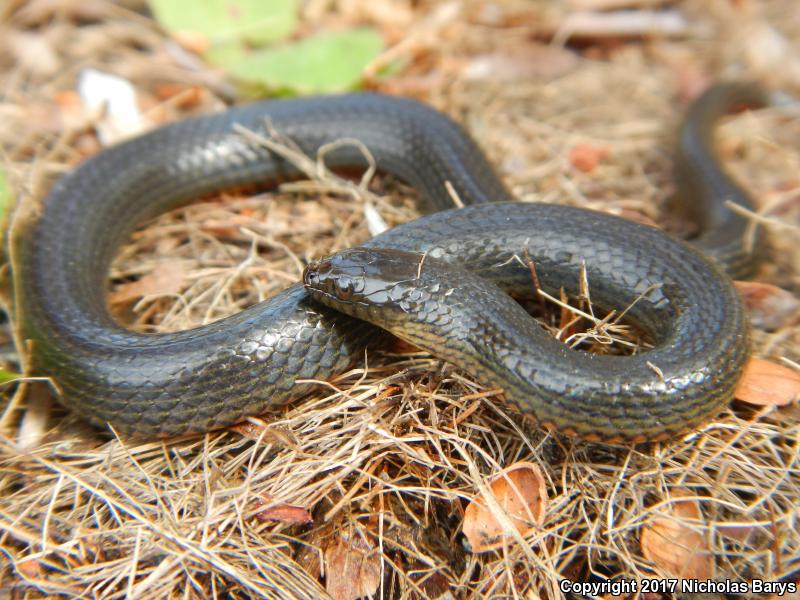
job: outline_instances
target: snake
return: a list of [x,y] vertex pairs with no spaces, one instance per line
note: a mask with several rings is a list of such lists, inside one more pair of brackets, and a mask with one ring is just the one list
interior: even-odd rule
[[[725,202],[751,207],[748,196],[716,160],[713,136],[715,121],[738,106],[765,104],[764,94],[753,84],[731,82],[715,85],[691,105],[679,132],[676,157],[676,198],[695,215],[699,228],[694,247],[652,227],[582,208],[516,201],[476,142],[452,119],[418,101],[368,92],[262,101],[172,123],[98,152],[56,181],[25,228],[13,236],[13,269],[17,325],[30,350],[30,372],[50,378],[63,404],[89,421],[128,436],[154,438],[214,430],[291,403],[356,363],[387,329],[465,370],[480,382],[502,388],[506,401],[539,425],[590,440],[634,443],[671,438],[701,424],[728,402],[749,351],[747,318],[730,279],[752,270],[754,255],[743,248],[746,220]],[[232,187],[264,187],[301,175],[295,165],[242,134],[240,127],[265,135],[278,130],[311,157],[326,146],[325,163],[331,169],[365,169],[373,165],[358,145],[331,143],[354,138],[369,149],[376,168],[414,187],[430,214],[387,231],[358,247],[308,265],[303,281],[266,300],[213,323],[174,333],[138,333],[117,322],[108,309],[106,291],[111,259],[135,227],[161,213]],[[654,348],[631,356],[605,356],[572,350],[541,330],[508,293],[531,288],[530,266],[517,259],[524,254],[535,264],[542,290],[574,292],[583,269],[598,305],[627,306],[628,319],[654,339]]]

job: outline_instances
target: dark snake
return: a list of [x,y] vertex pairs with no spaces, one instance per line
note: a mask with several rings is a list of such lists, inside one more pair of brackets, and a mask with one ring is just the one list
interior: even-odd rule
[[[680,133],[676,163],[677,195],[697,218],[701,229],[694,248],[654,228],[593,211],[555,205],[516,203],[476,144],[448,117],[415,101],[367,93],[261,102],[171,124],[98,153],[57,181],[43,202],[41,213],[14,241],[15,296],[22,335],[31,345],[33,374],[51,376],[65,404],[96,424],[107,422],[123,434],[151,437],[204,431],[229,425],[306,395],[315,384],[298,380],[328,380],[359,360],[379,330],[363,318],[385,327],[465,369],[482,383],[503,388],[507,401],[544,426],[592,440],[641,442],[672,437],[700,425],[729,401],[748,353],[748,323],[728,274],[739,277],[752,268],[752,256],[742,249],[746,220],[725,206],[726,200],[749,208],[747,196],[718,165],[713,150],[713,126],[720,116],[741,105],[763,105],[764,95],[751,85],[721,83],[690,106]],[[273,127],[312,157],[322,146],[344,138],[357,138],[370,150],[379,170],[411,184],[435,213],[393,229],[352,250],[308,267],[306,279],[316,297],[361,317],[356,319],[316,301],[301,282],[261,303],[212,324],[174,333],[144,334],[128,330],[113,320],[106,303],[107,274],[114,253],[136,225],[158,214],[230,187],[264,185],[299,175],[289,162],[237,134],[234,124],[262,133]],[[593,300],[601,306],[630,307],[627,317],[655,341],[654,349],[631,356],[605,356],[572,350],[548,335],[504,292],[531,291],[530,267],[518,259],[524,252],[533,260],[543,290],[576,293],[581,266],[585,264]],[[332,169],[368,167],[362,151],[341,144],[325,157]],[[469,207],[452,209],[453,194]]]

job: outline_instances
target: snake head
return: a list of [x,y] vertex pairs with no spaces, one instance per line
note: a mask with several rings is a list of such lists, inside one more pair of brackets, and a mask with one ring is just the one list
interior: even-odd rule
[[304,270],[303,278],[305,286],[316,297],[324,296],[344,302],[351,302],[358,301],[365,288],[366,269],[369,263],[369,256],[360,256],[364,253],[351,250],[330,256],[310,263]]
[[406,310],[410,301],[416,298],[419,275],[420,254],[395,250],[355,248],[346,250],[311,263],[306,267],[303,277],[305,286],[314,298],[331,307],[354,316],[371,320],[367,314],[378,310],[386,317],[393,312]]

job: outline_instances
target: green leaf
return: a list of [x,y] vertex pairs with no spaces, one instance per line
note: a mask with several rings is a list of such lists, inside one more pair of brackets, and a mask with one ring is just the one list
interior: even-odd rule
[[383,40],[379,33],[371,28],[359,28],[346,31],[323,33],[291,43],[255,51],[238,61],[225,65],[233,75],[250,85],[258,85],[274,90],[290,90],[297,93],[314,93],[335,92],[355,88],[360,81],[364,67],[379,54],[383,47]]
[[0,385],[19,379],[23,375],[9,371],[0,368]]
[[164,27],[172,32],[190,32],[206,36],[212,48],[245,42],[258,45],[262,45],[286,38],[294,31],[297,21],[297,11],[296,0],[149,0],[149,5],[156,18]]

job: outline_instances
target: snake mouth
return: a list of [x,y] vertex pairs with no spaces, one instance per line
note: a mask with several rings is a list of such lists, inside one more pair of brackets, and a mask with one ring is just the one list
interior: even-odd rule
[[323,296],[330,299],[336,299],[335,288],[335,280],[330,276],[331,266],[330,261],[325,259],[311,261],[305,268],[302,275],[304,287],[315,296]]
[[304,270],[303,279],[304,286],[313,294],[326,297],[338,303],[350,303],[357,300],[364,288],[363,268],[356,262],[352,261],[346,253],[341,253],[330,257],[314,261],[308,264]]

